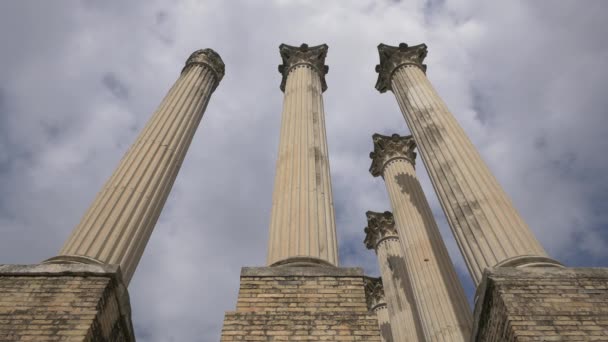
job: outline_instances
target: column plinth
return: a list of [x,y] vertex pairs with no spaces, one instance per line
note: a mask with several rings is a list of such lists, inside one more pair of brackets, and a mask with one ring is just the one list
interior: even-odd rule
[[496,266],[507,260],[518,259],[517,266],[559,266],[560,264],[549,257],[514,207],[506,194],[500,186],[465,133],[425,76],[426,66],[422,63],[427,53],[426,45],[409,46],[403,43],[396,47],[379,44],[380,63],[376,68],[379,75],[376,87],[380,92],[392,91],[395,95],[405,120],[417,143],[420,153],[440,202],[475,284],[479,284],[484,269]]
[[366,213],[368,225],[365,229],[366,237],[364,241],[367,248],[375,251],[377,255],[381,277],[383,279],[384,293],[388,309],[388,314],[391,325],[392,333],[395,341],[423,341],[422,329],[413,296],[410,279],[397,233],[393,216],[390,212],[378,213],[369,211]]
[[267,264],[273,266],[296,264],[315,264],[333,266],[338,266],[336,230],[329,169],[328,153],[322,93],[327,88],[324,77],[329,69],[324,64],[328,46],[324,45],[310,47],[305,44],[299,47],[295,47],[282,44],[279,49],[284,63],[278,67],[283,76],[281,85],[284,95],[278,158],[277,162],[271,214],[270,231]]
[[[416,144],[411,136],[401,137],[397,135],[385,136],[373,134],[374,150],[370,155],[373,161],[370,171],[375,176],[383,176],[393,211],[395,228],[403,255],[403,261],[410,281],[412,294],[426,341],[468,341],[471,329],[472,317],[464,291],[461,285],[442,239],[428,203],[416,176],[414,166]],[[376,247],[379,258],[382,245]]]
[[218,54],[210,48],[194,52],[187,60],[181,74],[134,143],[122,159],[118,167],[99,193],[79,224],[75,229],[57,256],[46,261],[48,263],[90,263],[115,264],[120,266],[125,283],[129,283],[172,187],[194,134],[203,115],[211,95],[224,75],[224,64]]

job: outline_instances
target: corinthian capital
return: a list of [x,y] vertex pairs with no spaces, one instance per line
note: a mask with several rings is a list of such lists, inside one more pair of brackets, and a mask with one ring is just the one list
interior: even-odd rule
[[383,287],[382,278],[364,277],[364,283],[365,291],[368,310],[372,311],[381,306],[385,306],[386,304],[385,296]]
[[373,134],[374,151],[370,153],[370,158],[373,160],[369,170],[374,177],[381,176],[386,165],[389,161],[400,158],[405,159],[413,164],[415,164],[416,153],[414,151],[416,144],[412,136],[400,136],[394,133],[391,137],[378,134]]
[[183,69],[182,68],[182,73],[186,70],[193,65],[203,65],[207,67],[214,72],[218,84],[223,77],[225,72],[225,65],[223,61],[218,53],[211,49],[207,48],[208,49],[203,49],[193,52],[187,60]]
[[281,44],[279,48],[283,64],[279,65],[278,71],[283,75],[280,89],[284,92],[288,73],[295,67],[299,65],[307,65],[317,72],[320,77],[323,91],[327,90],[327,85],[325,80],[325,76],[328,71],[328,66],[324,64],[328,49],[326,44],[310,47],[306,44],[303,44],[299,47]]
[[426,65],[422,63],[427,54],[427,47],[425,44],[421,44],[410,47],[405,43],[401,43],[396,47],[383,44],[379,44],[378,48],[380,59],[380,64],[376,66],[376,71],[379,75],[375,88],[380,92],[383,93],[391,89],[391,80],[394,72],[402,65],[414,65],[426,72]]
[[366,213],[368,225],[364,230],[366,235],[364,243],[368,249],[373,249],[375,250],[379,242],[389,237],[396,237],[398,236],[393,215],[391,212],[387,211],[383,213],[368,211]]

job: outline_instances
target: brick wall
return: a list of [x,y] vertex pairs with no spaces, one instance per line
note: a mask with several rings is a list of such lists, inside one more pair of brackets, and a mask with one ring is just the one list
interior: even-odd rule
[[134,341],[128,295],[120,279],[117,268],[112,266],[48,264],[44,265],[0,265],[0,341]]
[[242,268],[241,281],[236,311],[226,312],[221,341],[225,342],[232,341],[359,341],[380,342],[380,336],[376,314],[368,311],[365,299],[362,269],[356,268],[306,267],[265,267],[261,268]]
[[479,290],[476,308],[473,341],[503,341],[507,342],[534,341],[608,341],[608,268],[499,268],[491,270],[487,270]]

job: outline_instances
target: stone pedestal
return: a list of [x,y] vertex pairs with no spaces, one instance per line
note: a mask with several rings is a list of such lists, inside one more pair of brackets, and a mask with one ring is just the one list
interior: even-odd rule
[[388,313],[393,335],[395,341],[423,341],[424,337],[419,315],[415,302],[403,252],[397,233],[392,212],[378,213],[369,211],[366,213],[368,225],[365,229],[366,237],[364,242],[367,248],[375,250],[377,256],[384,289],[385,299],[387,303]]
[[376,313],[378,321],[378,326],[380,330],[381,338],[381,342],[391,342],[395,341],[393,335],[383,286],[381,278],[366,277],[364,280],[365,291],[368,310]]
[[486,270],[482,281],[477,291],[474,329],[471,341],[488,342],[561,341],[608,341],[608,268],[515,268],[505,267]]
[[377,342],[381,341],[376,314],[368,311],[364,289],[364,278],[362,270],[358,268],[276,266],[275,267],[243,268],[241,272],[241,281],[236,311],[226,312],[221,338],[221,342],[236,341],[356,341]]
[[281,87],[285,94],[283,107],[278,155],[272,204],[267,265],[277,265],[289,263],[310,263],[338,265],[336,229],[331,187],[324,111],[322,93],[327,88],[324,76],[329,68],[324,64],[328,46],[324,45],[309,47],[304,43],[300,48],[281,44],[280,49],[283,64],[278,67],[283,76]]
[[210,49],[195,51],[187,61],[181,74],[139,136],[121,161],[118,167],[99,193],[90,207],[61,250],[58,256],[46,262],[58,263],[120,264],[126,285],[130,281],[171,189],[189,146],[211,96],[224,74],[224,65],[219,55]]
[[396,47],[380,44],[378,48],[380,56],[380,64],[375,68],[379,75],[376,87],[380,92],[393,91],[409,128],[413,135],[438,197],[474,282],[478,285],[484,268],[498,266],[537,266],[560,265],[555,261],[549,258],[494,177],[465,133],[425,76],[426,66],[422,63],[427,53],[426,45],[409,46],[403,43]]
[[[472,317],[463,288],[460,283],[425,196],[417,179],[414,167],[416,144],[411,136],[402,137],[397,135],[385,136],[373,134],[374,150],[370,155],[373,161],[370,170],[373,176],[383,176],[393,211],[395,228],[402,248],[404,266],[407,270],[415,305],[426,341],[464,341],[469,339],[472,321]],[[390,223],[391,217],[384,218],[386,225]]]
[[0,341],[85,341],[89,342],[122,341],[135,341],[131,318],[131,313],[128,293],[117,266],[76,264],[71,265],[53,264],[41,265],[0,265]]

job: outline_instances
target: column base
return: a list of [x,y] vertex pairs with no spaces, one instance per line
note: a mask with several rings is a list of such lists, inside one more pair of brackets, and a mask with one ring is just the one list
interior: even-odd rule
[[126,288],[123,284],[119,267],[110,265],[50,264],[35,265],[0,265],[0,341],[9,341],[31,340],[40,341],[135,341],[132,323],[129,296]]
[[336,267],[336,266],[325,260],[318,258],[306,256],[297,256],[291,257],[286,259],[280,260],[269,265],[271,267],[283,266],[298,267]]
[[48,259],[43,261],[42,264],[80,264],[101,265],[106,265],[101,261],[90,257],[79,255],[60,255]]
[[565,267],[561,263],[551,258],[542,256],[528,255],[523,255],[510,258],[502,261],[494,266],[495,268],[500,267],[513,267],[517,268],[524,267]]
[[376,313],[368,311],[364,292],[363,271],[359,268],[344,268],[320,266],[300,267],[246,267],[242,269],[240,287],[236,311],[226,312],[221,338],[221,342],[236,341],[289,341],[296,340],[335,341],[339,340],[381,342],[381,336]]
[[535,267],[525,268],[501,267],[486,270],[477,292],[479,296],[475,307],[472,341],[486,342],[553,341],[608,341],[608,268],[579,268]]

